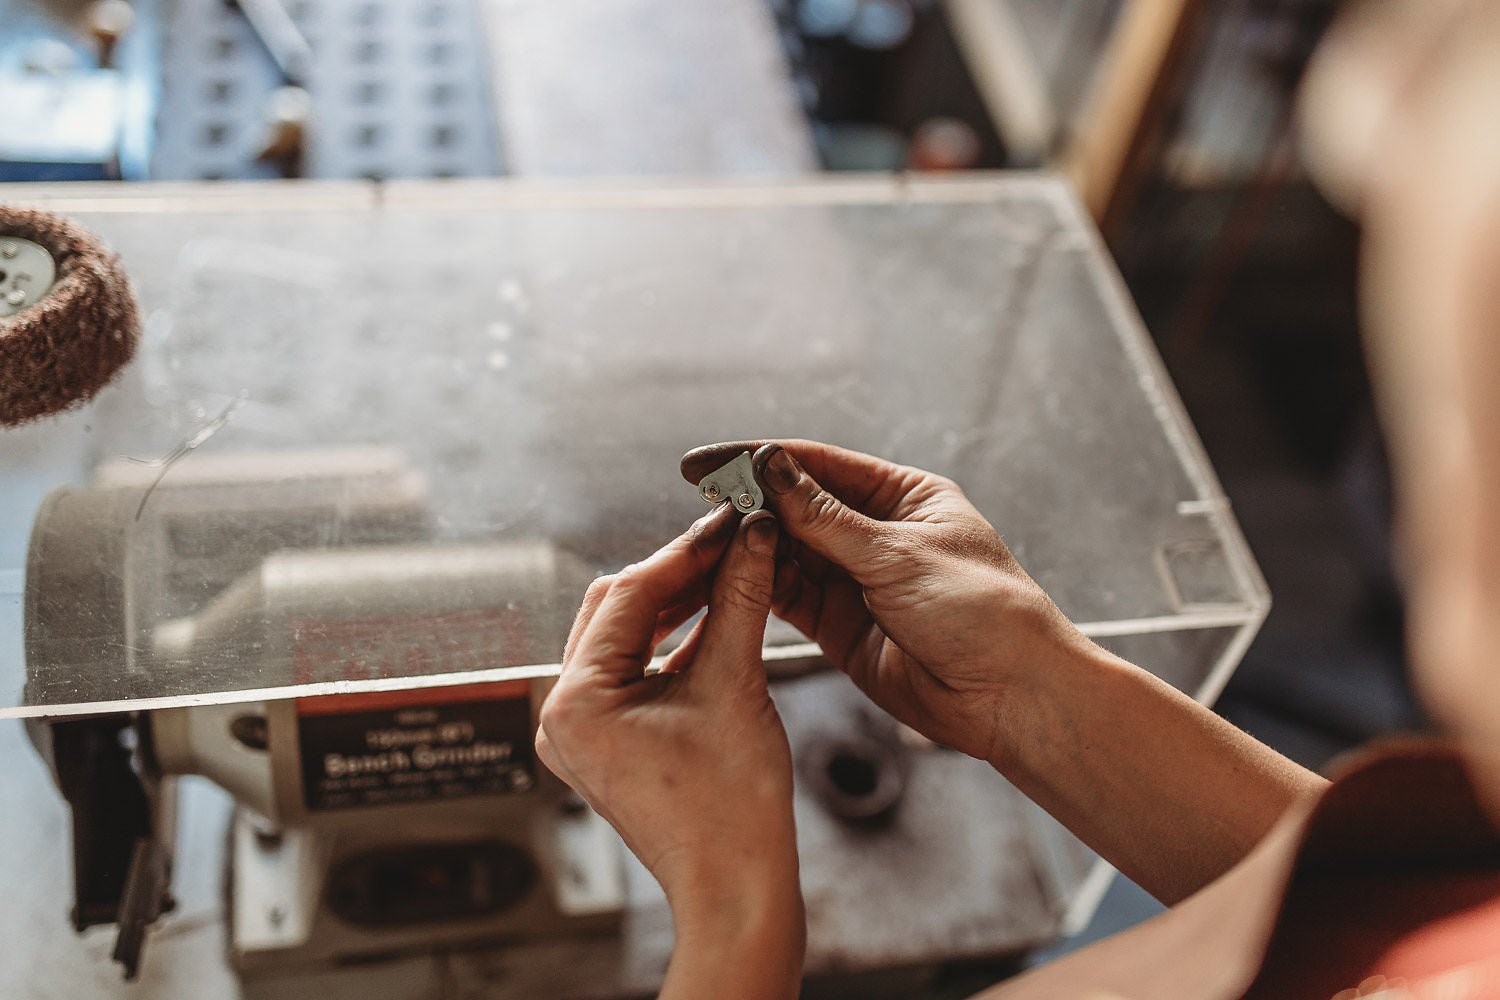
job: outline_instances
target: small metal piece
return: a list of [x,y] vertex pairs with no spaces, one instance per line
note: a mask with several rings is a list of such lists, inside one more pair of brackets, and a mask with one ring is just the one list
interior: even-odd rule
[[4,319],[38,302],[51,290],[56,278],[56,265],[50,253],[40,245],[25,239],[10,237],[0,244],[0,257],[5,263],[0,269],[0,319]]
[[764,495],[755,477],[750,453],[746,451],[704,477],[699,484],[700,496],[708,503],[715,503],[726,497],[734,497],[734,508],[744,515],[760,509],[764,506]]

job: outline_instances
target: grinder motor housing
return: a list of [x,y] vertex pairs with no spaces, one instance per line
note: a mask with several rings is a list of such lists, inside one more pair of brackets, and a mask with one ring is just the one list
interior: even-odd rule
[[148,925],[169,908],[177,777],[205,775],[237,799],[230,849],[232,954],[242,975],[267,975],[375,954],[611,929],[625,902],[621,849],[613,830],[536,761],[531,741],[548,680],[500,680],[351,693],[346,682],[552,662],[590,572],[549,540],[469,543],[432,540],[423,483],[394,451],[358,447],[327,452],[199,456],[169,474],[124,461],[100,467],[93,489],[52,493],[37,515],[28,562],[26,609],[27,685],[39,698],[86,685],[90,670],[149,677],[158,691],[163,676],[220,672],[259,701],[127,708],[80,719],[32,723],[32,736],[73,810],[75,927],[118,923],[116,957],[133,976]]

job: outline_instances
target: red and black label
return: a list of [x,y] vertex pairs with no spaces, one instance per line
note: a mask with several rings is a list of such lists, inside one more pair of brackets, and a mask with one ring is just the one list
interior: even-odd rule
[[528,681],[514,681],[392,692],[299,698],[297,705],[304,801],[310,810],[398,804],[468,796],[524,792],[534,786],[536,774]]

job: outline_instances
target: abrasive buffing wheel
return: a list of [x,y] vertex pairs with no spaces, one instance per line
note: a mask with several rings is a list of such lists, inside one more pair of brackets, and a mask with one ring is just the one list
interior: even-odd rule
[[0,205],[0,425],[15,425],[67,409],[94,397],[133,356],[139,335],[138,311],[118,257],[92,234],[68,220],[46,212]]

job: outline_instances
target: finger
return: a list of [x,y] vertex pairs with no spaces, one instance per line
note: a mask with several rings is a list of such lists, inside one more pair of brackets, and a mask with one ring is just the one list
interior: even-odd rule
[[799,546],[794,539],[782,532],[778,536],[775,554],[775,559],[778,565],[796,557]]
[[692,663],[701,645],[705,628],[703,620],[696,624],[687,637],[679,646],[666,656],[661,665],[660,672],[664,674],[679,673]]
[[[653,650],[670,635],[707,605],[712,585],[711,575],[705,570],[684,587],[659,614],[651,645]],[[695,543],[702,546],[705,558],[712,556],[715,563],[734,534],[733,528],[737,527],[738,518],[731,513],[728,505],[724,504],[695,524],[695,528],[702,525]]]
[[757,512],[745,518],[732,544],[727,548],[715,577],[698,656],[693,667],[693,676],[712,682],[740,681],[752,671],[764,684],[764,674],[761,668],[765,628],[770,612],[775,564],[774,555],[778,530],[775,517],[768,512]]
[[813,549],[798,542],[795,547],[792,559],[799,567],[803,575],[813,583],[822,584],[833,574],[846,575]]
[[891,527],[851,507],[824,487],[805,471],[789,451],[772,442],[755,452],[754,463],[771,508],[775,510],[786,532],[794,536],[803,546],[841,567],[859,582],[869,584],[882,569],[891,566]]
[[[709,579],[705,576],[689,586],[687,590],[659,613],[650,646],[653,651],[669,636],[706,606],[710,589]],[[586,630],[614,579],[612,575],[598,578],[590,585],[575,619],[564,649],[561,672],[565,672],[579,636]]]
[[[685,541],[695,557],[695,565],[706,573],[716,565],[725,548],[734,535],[740,516],[725,502],[697,519],[677,541]],[[701,573],[693,582],[703,578]]]
[[678,602],[712,571],[732,536],[730,529],[740,518],[725,506],[700,519],[689,530],[640,563],[628,566],[615,576],[576,643],[572,659],[594,677],[616,684],[639,677],[652,651],[658,621],[663,610]]
[[659,646],[685,623],[694,617],[707,604],[709,589],[706,580],[703,585],[695,588],[689,597],[671,605],[659,614],[652,642],[653,649]]
[[570,658],[578,640],[592,620],[614,579],[613,574],[596,578],[588,588],[572,625],[564,648],[560,672],[566,672]]
[[695,485],[709,473],[746,451],[753,454],[768,444],[776,443],[793,453],[815,479],[860,511],[876,518],[886,518],[904,492],[913,470],[864,453],[819,442],[793,439],[778,441],[747,441],[713,444],[694,449],[682,457],[680,466],[683,477]]
[[[652,643],[652,648],[706,604],[708,591],[707,571],[715,562],[732,535],[729,528],[736,521],[725,504],[694,522],[685,534],[700,557],[703,571],[686,585],[684,592],[663,612]],[[565,672],[578,640],[591,622],[615,577],[611,575],[597,578],[587,590],[564,647],[561,671]]]
[[774,613],[800,628],[800,624],[783,614],[784,610],[794,605],[801,595],[803,588],[810,586],[798,563],[792,559],[777,563],[773,580],[772,609]]
[[778,568],[773,595],[773,611],[821,648],[825,656],[837,669],[852,673],[858,665],[855,661],[862,655],[864,639],[875,631],[875,624],[864,602],[862,587],[844,577],[822,584],[812,581],[795,562]]

